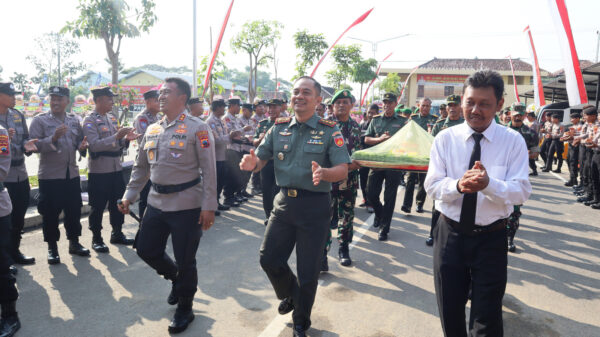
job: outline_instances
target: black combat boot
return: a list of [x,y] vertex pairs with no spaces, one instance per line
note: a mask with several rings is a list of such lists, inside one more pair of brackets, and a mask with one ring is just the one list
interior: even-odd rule
[[115,229],[111,234],[110,243],[115,244],[129,245],[133,245],[134,241],[134,239],[127,238],[124,234],[120,229]]
[[13,336],[20,329],[21,325],[18,315],[16,311],[16,301],[7,302],[1,303],[1,311],[2,309],[0,324],[0,336],[4,337],[8,337]]
[[21,253],[19,248],[21,239],[19,238],[14,238],[13,241],[13,245],[12,252],[11,256],[14,262],[15,263],[23,265],[30,265],[35,263],[35,258],[33,257],[27,256],[22,253]]
[[92,245],[92,249],[97,252],[100,253],[106,253],[110,250],[109,249],[105,244],[102,237],[100,232],[95,232],[94,234],[93,232]]
[[516,250],[516,246],[514,244],[514,239],[513,237],[509,237],[508,240],[508,251],[511,252],[515,252]]
[[194,319],[192,307],[194,297],[179,297],[178,304],[173,319],[170,323],[168,329],[169,333],[178,333],[183,332]]
[[338,254],[340,263],[343,266],[350,266],[352,262],[350,257],[349,254],[349,248],[347,244],[343,244],[341,245],[340,245]]
[[69,247],[69,253],[72,254],[82,256],[88,256],[90,255],[90,251],[82,246],[79,242],[78,239],[72,239],[74,240],[70,240]]
[[60,262],[60,257],[58,252],[57,243],[55,242],[48,242],[48,255],[47,259],[49,264],[59,264]]
[[563,163],[563,159],[561,158],[559,158],[558,161],[558,165],[556,169],[551,172],[557,173],[561,173],[561,168]]

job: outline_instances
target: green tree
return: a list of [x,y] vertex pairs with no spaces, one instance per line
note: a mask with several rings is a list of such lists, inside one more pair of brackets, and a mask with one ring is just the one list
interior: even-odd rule
[[156,71],[176,73],[186,73],[193,72],[191,71],[193,70],[186,66],[174,67],[166,67],[161,65],[155,64],[145,64],[145,65],[133,67],[130,67],[122,70],[121,73],[128,74],[140,69]]
[[400,94],[401,88],[401,80],[399,75],[395,73],[390,73],[380,82],[375,86],[380,90],[380,91],[393,93],[397,95]]
[[[67,22],[66,26],[62,29],[62,32],[71,32],[73,36],[79,38],[83,37],[93,39],[101,39],[104,41],[107,55],[111,65],[112,82],[114,84],[118,83],[119,58],[120,54],[122,39],[125,37],[132,38],[140,36],[141,32],[148,32],[157,20],[155,13],[154,15],[155,4],[153,0],[141,0],[141,8],[136,8],[133,12],[125,0],[79,0],[78,11],[79,9],[79,17],[73,21]],[[135,23],[130,22],[129,19],[135,15],[136,19]]]
[[363,89],[363,85],[371,81],[376,75],[376,68],[378,63],[374,58],[370,58],[365,60],[360,60],[352,66],[352,81],[360,84],[360,95],[358,99],[362,104]]
[[[80,46],[78,42],[74,40],[57,33],[49,32],[33,39],[37,45],[35,53],[25,57],[36,69],[37,75],[31,78],[32,82],[37,85],[42,84],[42,88],[47,90],[49,86],[62,84],[66,83],[66,79],[71,78],[80,72],[86,69],[87,65],[83,62],[77,61],[80,51]],[[60,50],[60,65],[58,64],[59,52]],[[59,76],[59,65],[60,67],[60,79]]]
[[281,36],[282,24],[276,21],[259,20],[255,21],[247,22],[242,26],[242,30],[235,36],[231,39],[231,45],[234,52],[247,52],[249,59],[249,65],[248,96],[251,102],[256,95],[258,67],[266,65],[266,62],[273,56],[266,54],[265,50],[276,42]]
[[308,67],[313,65],[324,53],[328,46],[326,42],[323,34],[311,34],[306,30],[295,32],[294,37],[295,45],[299,53],[297,56],[296,67],[296,74],[292,79],[307,75],[306,74]]
[[29,81],[26,74],[14,72],[14,76],[10,77],[11,82],[14,84],[16,89],[20,92],[25,94],[25,95],[30,91],[31,87],[29,84]]
[[[220,94],[224,92],[224,87],[215,82],[218,80],[224,78],[226,73],[228,69],[223,61],[222,61],[225,55],[225,53],[221,51],[219,57],[216,58],[211,74],[209,81],[208,96],[208,101],[211,102],[215,93]],[[202,92],[204,88],[204,83],[205,75],[207,71],[211,56],[208,55],[201,58],[200,62],[200,66],[198,70],[198,88],[199,92]]]

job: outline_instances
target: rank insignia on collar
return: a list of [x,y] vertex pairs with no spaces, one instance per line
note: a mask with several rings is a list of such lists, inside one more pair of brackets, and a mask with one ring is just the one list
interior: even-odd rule
[[336,122],[334,121],[332,121],[324,119],[320,119],[318,122],[321,124],[331,127],[332,127],[336,126]]

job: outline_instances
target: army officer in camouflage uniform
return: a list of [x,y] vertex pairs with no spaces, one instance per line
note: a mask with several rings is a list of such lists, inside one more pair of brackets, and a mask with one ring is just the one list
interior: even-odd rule
[[[305,332],[311,325],[310,315],[316,292],[321,259],[326,243],[330,220],[331,182],[346,180],[350,161],[343,137],[335,123],[321,118],[315,113],[315,106],[321,102],[321,86],[314,78],[303,76],[295,82],[291,102],[295,113],[294,117],[279,118],[265,136],[257,151],[243,157],[239,168],[248,171],[257,171],[264,167],[268,160],[273,158],[276,180],[281,189],[275,200],[274,208],[271,213],[260,252],[260,262],[274,288],[278,298],[282,300],[279,307],[279,314],[285,314],[293,310],[294,336],[306,336]],[[297,258],[297,277],[292,271],[287,262],[295,246]]]

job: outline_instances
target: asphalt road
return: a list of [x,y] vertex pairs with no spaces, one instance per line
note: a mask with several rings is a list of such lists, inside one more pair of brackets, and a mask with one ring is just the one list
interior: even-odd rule
[[[505,336],[600,336],[600,213],[575,202],[570,190],[555,175],[543,174],[532,179],[534,193],[524,207],[520,230],[517,234],[517,252],[509,255],[508,285],[504,301]],[[37,264],[20,268],[17,279],[20,296],[17,306],[23,326],[17,336],[166,336],[168,324],[175,310],[165,302],[171,285],[143,263],[131,248],[111,245],[109,254],[92,253],[90,258],[69,256],[65,237],[58,243],[63,264],[50,267],[46,261],[46,248],[39,228],[25,234],[21,250],[37,258]],[[329,258],[330,272],[322,274],[312,316],[313,326],[308,332],[309,336],[442,336],[434,292],[432,273],[432,249],[423,244],[429,230],[431,203],[428,199],[424,214],[401,215],[398,204],[388,242],[379,242],[368,213],[361,209],[356,210],[355,238],[351,251],[354,264],[348,268],[339,266],[336,258],[338,244],[334,243]],[[199,281],[194,307],[196,319],[182,336],[291,336],[291,314],[279,316],[277,312],[278,301],[258,262],[258,251],[264,231],[261,198],[256,197],[240,208],[224,213],[202,238],[197,256]],[[86,219],[82,219],[83,231],[82,243],[89,248],[92,242]],[[133,220],[128,217],[125,232],[132,237],[136,230]],[[105,222],[104,237],[108,241],[110,226]],[[399,189],[398,203],[402,201],[403,189]],[[294,253],[290,261],[294,264]]]

